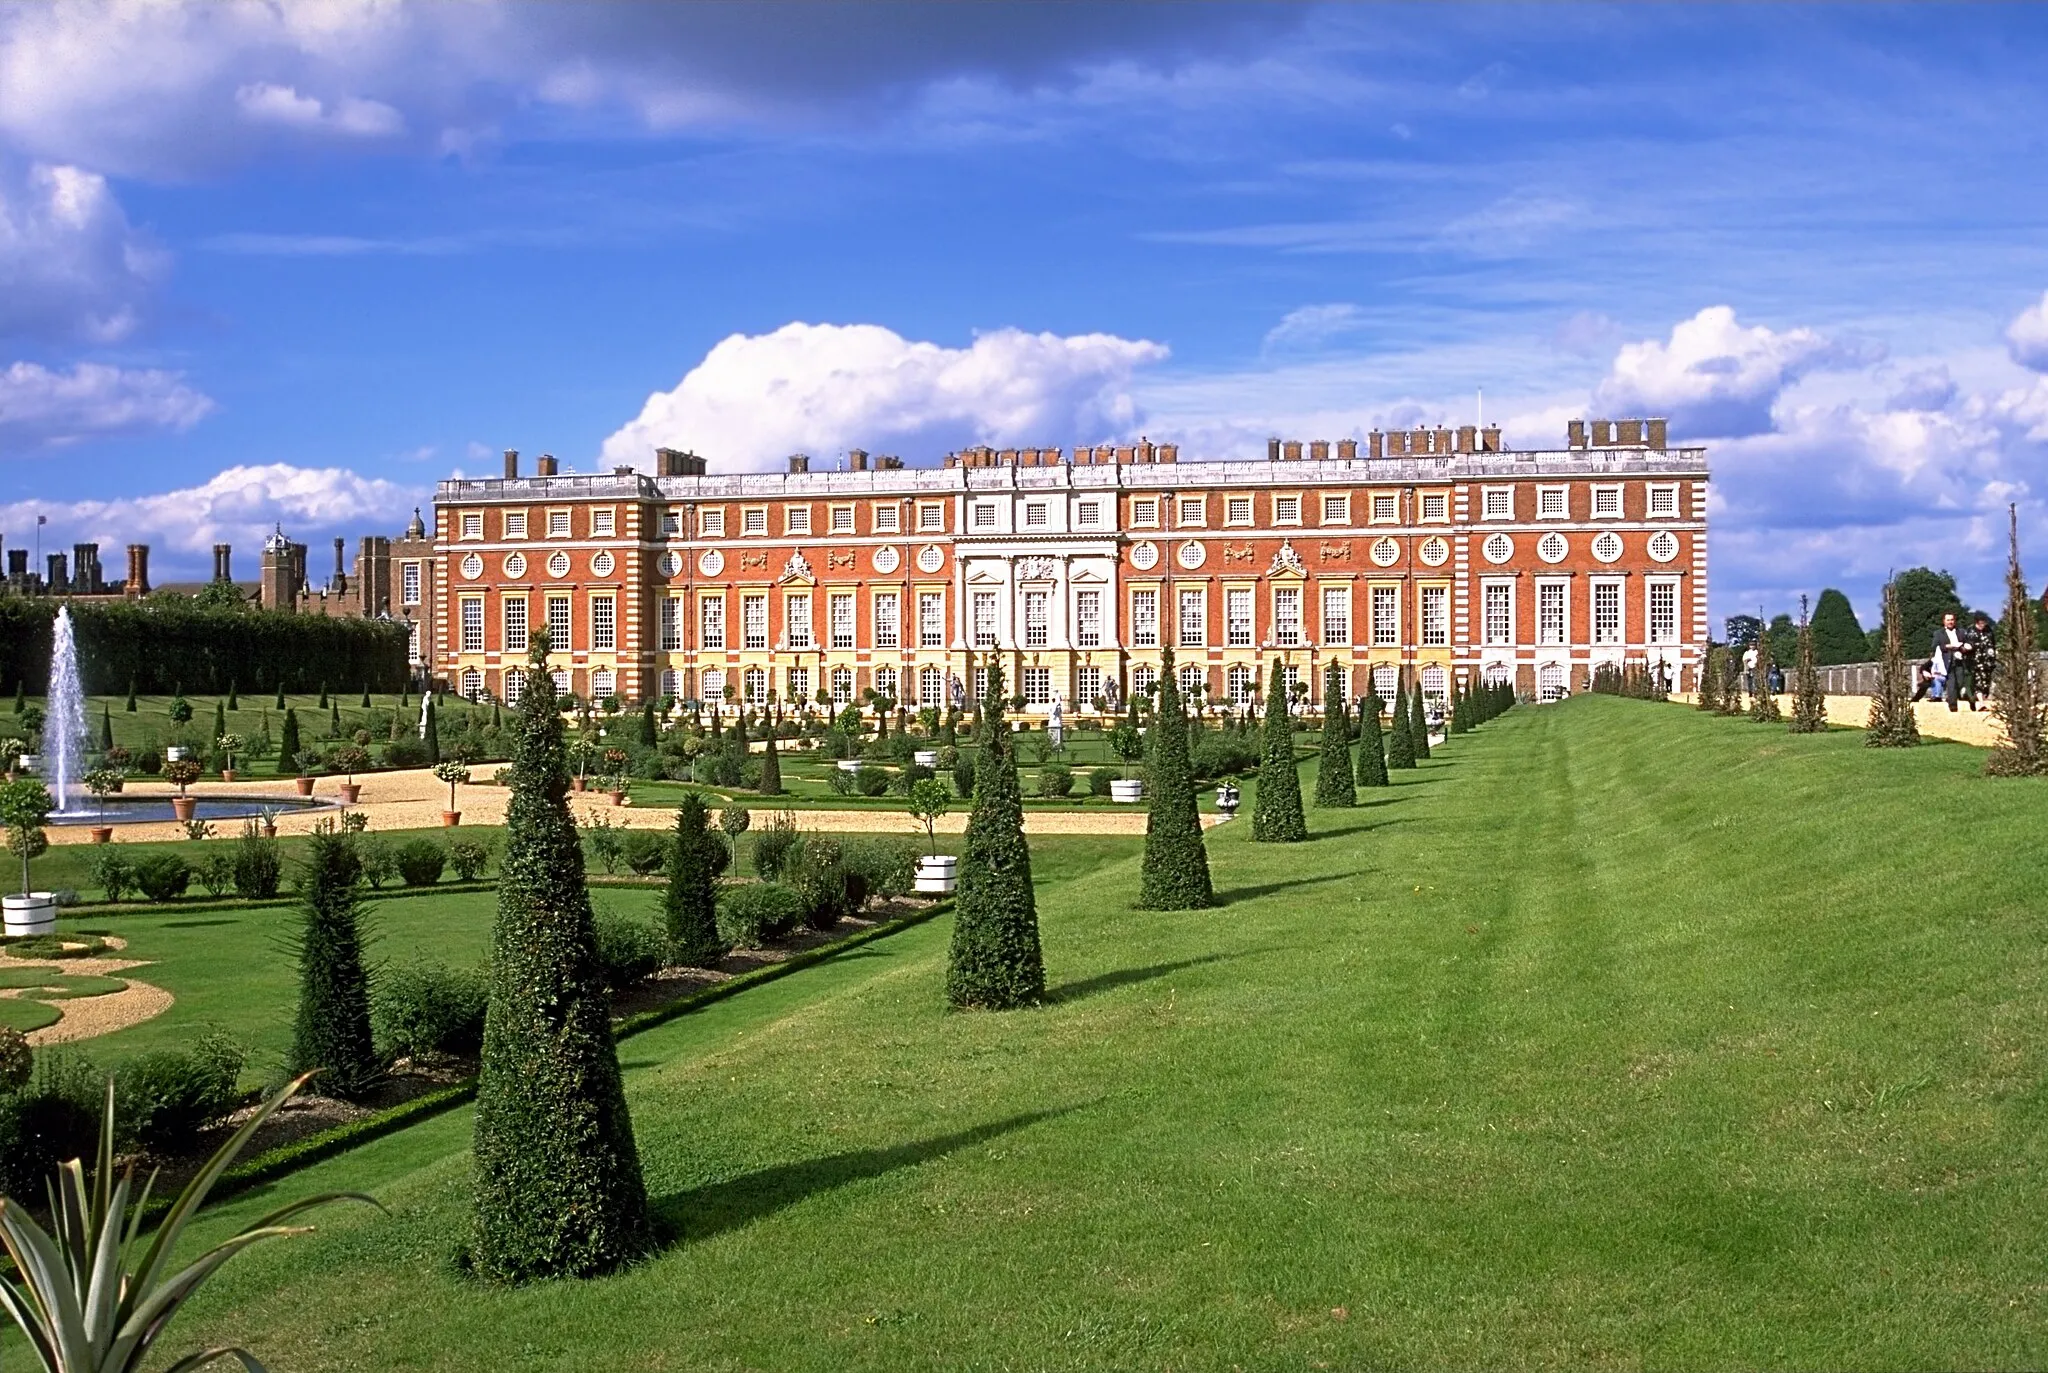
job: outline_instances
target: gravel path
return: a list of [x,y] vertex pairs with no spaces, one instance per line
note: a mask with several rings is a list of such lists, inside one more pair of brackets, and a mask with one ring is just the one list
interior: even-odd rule
[[[124,990],[95,997],[85,997],[46,1003],[61,1014],[59,1022],[28,1033],[25,1039],[33,1047],[85,1040],[117,1031],[158,1016],[175,1004],[173,996],[157,986],[125,977],[128,970],[146,965],[143,961],[113,957],[62,959],[25,959],[8,956],[0,959],[0,966],[43,967],[67,973],[122,977],[128,983]],[[105,936],[108,947],[117,952],[126,947],[126,941],[116,936]]]

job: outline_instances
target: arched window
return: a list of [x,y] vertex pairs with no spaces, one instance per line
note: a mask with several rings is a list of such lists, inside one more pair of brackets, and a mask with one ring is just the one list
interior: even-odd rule
[[660,693],[665,696],[675,697],[680,695],[680,674],[674,669],[663,669],[659,676]]
[[1448,692],[1448,676],[1443,666],[1431,665],[1422,669],[1420,676],[1423,693],[1426,699],[1446,700]]
[[1202,704],[1201,697],[1206,691],[1206,671],[1202,666],[1189,664],[1179,667],[1177,685],[1186,707],[1190,709],[1198,708]]
[[1251,701],[1255,679],[1255,672],[1249,665],[1235,664],[1226,669],[1225,678],[1226,695],[1232,707],[1243,708]]
[[918,700],[920,704],[941,708],[945,706],[943,674],[937,666],[925,666],[918,671]]
[[879,697],[898,699],[896,670],[891,668],[877,668],[874,674],[874,690]]
[[764,704],[768,687],[768,674],[765,668],[749,667],[742,671],[742,691],[745,701],[751,704]]
[[842,708],[852,701],[854,693],[854,673],[850,667],[833,667],[830,676],[830,690],[835,708]]
[[593,671],[591,675],[591,693],[594,702],[600,702],[615,694],[616,680],[614,672],[607,668],[600,668]]
[[554,669],[550,675],[555,692],[558,697],[569,693],[571,688],[570,672],[566,669]]
[[1553,702],[1564,698],[1568,693],[1566,687],[1566,670],[1561,664],[1547,664],[1540,669],[1538,676],[1539,699],[1545,702]]
[[705,669],[702,674],[703,699],[708,702],[716,703],[722,700],[725,681],[724,672],[719,669]]
[[461,681],[461,694],[467,699],[473,702],[482,694],[484,678],[481,671],[473,668],[464,671]]
[[1372,691],[1385,703],[1391,707],[1399,682],[1398,668],[1391,664],[1377,664],[1371,670]]
[[1156,684],[1158,677],[1156,669],[1150,666],[1142,665],[1132,671],[1133,694],[1143,694],[1149,692]]
[[1498,662],[1489,664],[1484,668],[1483,677],[1485,684],[1491,687],[1496,687],[1506,684],[1510,679],[1510,671],[1506,665]]

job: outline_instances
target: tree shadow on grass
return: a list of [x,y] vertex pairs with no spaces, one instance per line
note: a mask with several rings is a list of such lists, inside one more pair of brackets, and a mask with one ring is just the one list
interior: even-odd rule
[[240,923],[237,919],[223,918],[221,919],[203,919],[165,922],[162,928],[171,929],[180,929],[203,928],[232,925]]
[[1047,1004],[1062,1004],[1121,987],[1151,980],[1190,968],[1234,958],[1242,955],[1213,953],[1192,958],[1142,967],[1115,970],[1061,986],[1050,991],[1046,998]]
[[1236,888],[1217,892],[1218,905],[1226,905],[1276,894],[1285,891],[1298,888],[1353,880],[1358,874],[1348,872],[1339,874],[1329,874]]
[[904,1168],[915,1167],[1079,1108],[1070,1106],[1021,1114],[967,1129],[883,1148],[850,1151],[798,1162],[774,1165],[719,1182],[654,1199],[652,1209],[663,1248],[710,1239],[847,1184],[875,1178]]

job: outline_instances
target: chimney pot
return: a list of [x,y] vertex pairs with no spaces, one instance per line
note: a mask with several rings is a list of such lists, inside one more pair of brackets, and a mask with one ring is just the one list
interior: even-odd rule
[[1587,446],[1586,424],[1582,419],[1575,419],[1568,422],[1567,441],[1568,448],[1579,449]]
[[556,458],[550,454],[541,454],[536,462],[536,475],[542,477],[555,477],[558,473],[558,466]]
[[1330,454],[1330,441],[1319,440],[1309,442],[1309,456],[1311,461],[1327,461]]
[[1354,438],[1337,441],[1337,456],[1340,461],[1351,462],[1356,460],[1358,444]]
[[788,471],[793,474],[808,473],[809,456],[799,453],[789,455],[788,462]]
[[1664,450],[1667,446],[1667,420],[1662,418],[1654,418],[1646,420],[1647,434],[1647,446],[1653,449]]
[[517,449],[505,449],[503,453],[503,472],[504,478],[510,480],[519,478],[519,455]]
[[1282,441],[1276,437],[1268,440],[1267,461],[1277,461],[1281,460]]

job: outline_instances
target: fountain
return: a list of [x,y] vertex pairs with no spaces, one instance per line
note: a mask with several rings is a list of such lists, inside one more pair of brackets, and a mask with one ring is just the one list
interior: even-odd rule
[[68,606],[59,609],[54,626],[52,660],[48,688],[42,754],[45,761],[43,775],[61,816],[81,807],[80,793],[86,740],[85,701],[78,670],[74,628]]

